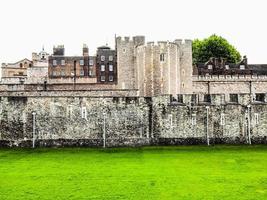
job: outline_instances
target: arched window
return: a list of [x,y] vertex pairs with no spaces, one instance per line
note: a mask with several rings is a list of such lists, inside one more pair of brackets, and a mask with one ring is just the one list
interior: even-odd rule
[[23,68],[23,64],[21,62],[20,64],[20,68]]
[[160,55],[160,60],[161,62],[165,61],[165,55],[166,54],[162,53]]

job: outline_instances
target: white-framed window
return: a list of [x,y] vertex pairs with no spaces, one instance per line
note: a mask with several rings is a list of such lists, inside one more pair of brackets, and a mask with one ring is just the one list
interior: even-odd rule
[[61,65],[64,66],[65,64],[65,60],[61,60]]
[[171,114],[168,115],[170,127],[174,126],[173,125],[173,115]]
[[111,54],[109,57],[109,61],[113,61],[113,56]]
[[109,76],[109,81],[112,82],[114,81],[112,80],[114,80],[112,75]]
[[245,70],[245,65],[240,65],[240,70]]
[[67,108],[67,116],[68,118],[72,118],[73,112],[73,106],[71,105],[70,104]]
[[80,76],[84,76],[84,70],[82,68],[80,71]]
[[61,76],[65,76],[65,71],[63,69],[61,72]]
[[196,113],[192,114],[191,124],[194,125],[196,125],[196,114],[194,114]]
[[225,69],[228,70],[229,70],[229,65],[225,65]]
[[93,66],[94,62],[94,60],[92,59],[89,60],[89,65],[92,66]]
[[208,66],[209,71],[210,69],[211,71],[213,67],[210,63]]
[[80,62],[80,66],[83,66],[84,64],[84,60],[81,59]]
[[224,126],[225,124],[225,114],[223,113],[221,113],[220,120],[220,125]]
[[101,57],[101,61],[105,61],[105,56],[102,55]]
[[109,66],[109,71],[113,71],[113,65],[111,63]]
[[86,107],[83,106],[81,110],[81,116],[83,119],[87,119],[87,112]]
[[105,70],[105,65],[101,65],[101,71],[104,72]]
[[52,75],[55,76],[57,75],[56,71],[52,71]]
[[162,53],[160,55],[160,61],[163,62],[165,61],[165,55],[166,54]]
[[92,70],[93,69],[89,68],[89,76],[92,76]]
[[101,76],[101,80],[100,78],[101,82],[103,82],[105,81],[105,76]]
[[255,126],[256,125],[260,124],[259,123],[259,113],[254,113]]
[[53,66],[57,66],[57,60],[53,60]]

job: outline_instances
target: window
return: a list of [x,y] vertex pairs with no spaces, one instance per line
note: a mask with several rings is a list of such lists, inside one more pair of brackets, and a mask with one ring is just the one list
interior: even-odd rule
[[101,82],[104,82],[105,80],[105,76],[101,76]]
[[80,72],[80,76],[84,76],[84,70],[81,69]]
[[81,112],[81,114],[83,119],[87,119],[87,114],[86,107],[82,107]]
[[65,76],[65,71],[63,69],[61,72],[61,76]]
[[67,108],[67,114],[68,118],[72,118],[73,113],[73,109],[72,105],[69,105]]
[[53,60],[53,66],[57,66],[57,60]]
[[240,70],[244,70],[245,69],[245,65],[240,65]]
[[257,94],[256,95],[256,101],[261,102],[265,102],[265,94],[263,93],[259,93]]
[[61,65],[64,66],[65,64],[65,60],[61,60]]
[[23,64],[21,62],[20,64],[20,68],[23,68]]
[[113,65],[109,65],[109,71],[113,71]]
[[225,124],[225,114],[223,113],[221,113],[220,120],[220,125],[224,126]]
[[196,104],[197,102],[197,95],[196,94],[192,94],[191,98],[191,102],[192,104]]
[[101,70],[102,72],[105,71],[105,65],[101,65]]
[[56,71],[52,71],[52,75],[55,76],[57,75]]
[[30,62],[29,67],[32,67],[32,64]]
[[259,123],[259,113],[254,113],[254,117],[255,125],[258,125]]
[[196,114],[194,114],[196,113],[192,114],[191,123],[192,125],[196,125]]
[[210,69],[211,71],[213,67],[210,63],[208,66],[209,71]]
[[111,74],[109,77],[109,81],[112,82],[113,82],[113,76]]
[[88,71],[90,77],[91,76],[93,75],[93,68],[91,67],[89,67],[89,73]]
[[210,94],[205,94],[204,97],[204,102],[210,103],[211,102],[211,98]]
[[109,61],[113,61],[113,56],[111,54],[109,57]]
[[238,94],[230,94],[229,97],[229,101],[233,103],[238,103]]
[[177,101],[181,103],[183,103],[183,95],[182,94],[178,94],[177,97]]
[[105,61],[105,56],[102,55],[101,57],[101,61]]
[[90,60],[89,61],[89,65],[92,66],[93,66],[94,62],[92,59]]
[[165,55],[166,54],[162,53],[160,55],[160,60],[161,62],[165,61]]
[[169,121],[169,123],[172,128],[173,125],[173,115],[171,114],[168,115]]
[[84,60],[80,60],[80,66],[83,66],[84,64]]
[[225,69],[228,70],[229,70],[229,65],[225,65]]
[[19,75],[22,76],[23,74],[23,72],[19,72]]
[[124,53],[126,53],[126,49],[124,47],[123,52]]

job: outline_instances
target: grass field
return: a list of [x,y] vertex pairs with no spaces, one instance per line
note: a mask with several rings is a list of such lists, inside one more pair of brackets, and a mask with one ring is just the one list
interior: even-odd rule
[[195,146],[184,146],[182,147],[151,147],[132,149],[128,148],[106,149],[67,148],[63,149],[0,149],[0,200],[21,199],[25,200],[36,199],[103,199],[161,199],[185,199],[190,200],[199,199],[203,200],[214,199],[218,200],[231,199],[239,200],[248,199],[267,200],[267,146],[217,146],[213,147]]

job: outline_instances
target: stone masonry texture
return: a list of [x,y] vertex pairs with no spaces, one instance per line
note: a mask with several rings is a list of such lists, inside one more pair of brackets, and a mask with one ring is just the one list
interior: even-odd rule
[[[249,137],[250,136],[252,143],[267,143],[267,105],[264,103],[250,103],[250,94],[243,94],[239,96],[239,103],[234,104],[226,101],[222,101],[221,94],[217,95],[212,95],[210,104],[199,101],[191,103],[192,95],[187,94],[183,96],[183,102],[172,101],[171,95],[166,95],[154,97],[92,97],[89,95],[70,92],[58,92],[57,95],[53,94],[40,96],[35,93],[19,96],[15,93],[10,92],[8,93],[2,93],[0,101],[0,146],[13,146],[30,147],[32,143],[33,133],[33,117],[32,113],[35,112],[35,137],[37,146],[103,146],[105,137],[106,147],[117,146],[167,145],[182,144],[206,144],[208,138],[211,144],[226,143],[234,144],[239,143],[248,143]],[[246,106],[250,104],[251,107]]]

